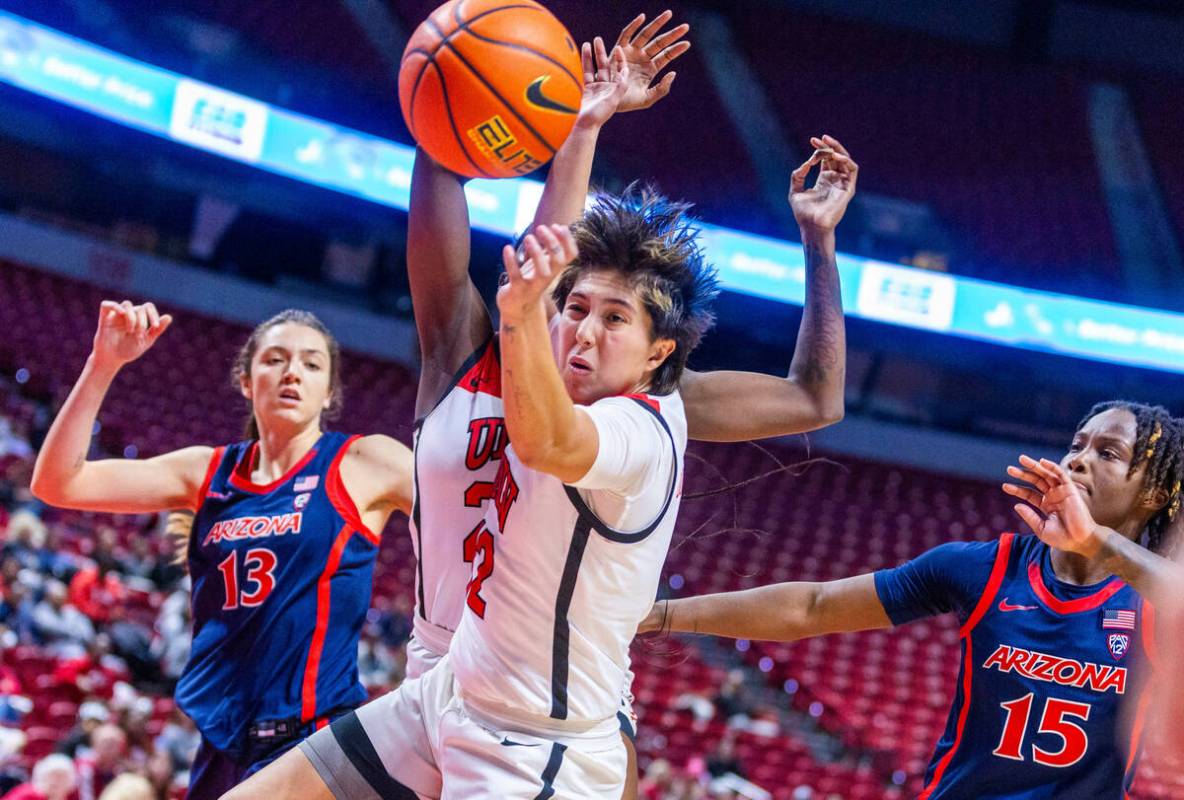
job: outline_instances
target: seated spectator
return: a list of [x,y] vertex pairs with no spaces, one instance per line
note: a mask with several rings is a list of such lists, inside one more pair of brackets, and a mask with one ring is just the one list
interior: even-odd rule
[[7,417],[0,416],[0,458],[13,457],[20,459],[29,459],[34,457],[35,453],[28,439],[26,432],[17,429]]
[[69,597],[72,603],[95,623],[105,623],[120,615],[127,597],[127,591],[116,571],[116,564],[109,552],[99,551],[93,566],[82,569],[72,579],[69,589]]
[[114,724],[106,723],[97,727],[91,736],[91,747],[74,759],[78,780],[78,790],[79,800],[96,800],[115,777],[127,769],[126,757],[127,739],[123,730]]
[[59,662],[54,674],[60,684],[74,688],[80,699],[85,697],[92,696],[108,699],[112,696],[115,684],[121,681],[126,682],[130,679],[130,673],[126,663],[112,652],[111,642],[106,633],[100,633],[95,637],[88,650],[82,657]]
[[733,738],[729,735],[725,735],[719,741],[715,750],[706,760],[706,769],[712,778],[719,778],[730,773],[742,778],[746,775],[735,752],[735,744]]
[[4,637],[3,646],[14,646],[18,643],[36,641],[33,619],[34,603],[33,594],[24,583],[17,582],[0,592],[0,623],[11,635],[12,642],[7,640],[11,637]]
[[645,771],[639,782],[638,791],[640,797],[646,800],[664,800],[669,796],[674,778],[673,771],[669,762],[660,758],[654,760]]
[[738,669],[732,669],[728,673],[717,694],[713,701],[718,715],[733,725],[740,727],[746,726],[751,710],[751,704],[748,700],[744,688],[745,671]]
[[159,662],[162,673],[168,680],[175,682],[180,676],[188,660],[192,639],[189,587],[189,580],[186,575],[178,588],[163,601],[155,623],[155,636],[152,643],[152,654]]
[[178,708],[174,707],[168,720],[155,742],[156,750],[168,752],[177,768],[187,770],[191,765],[201,741],[201,736],[192,720]]
[[74,764],[69,758],[60,754],[53,754],[41,759],[34,767],[30,782],[19,786],[5,796],[6,800],[67,800],[76,789],[76,778]]
[[23,762],[23,751],[27,743],[28,738],[24,731],[17,728],[0,726],[0,797],[27,781],[29,776]]
[[89,748],[91,744],[91,736],[98,727],[110,720],[110,712],[103,703],[93,700],[82,703],[78,709],[78,723],[59,742],[55,749],[57,753],[67,755],[72,759],[78,756],[80,750]]
[[176,764],[167,750],[159,749],[152,753],[145,766],[144,772],[151,786],[154,798],[161,800],[170,796],[175,789],[187,787],[188,782],[187,778],[184,783],[178,780],[178,772]]
[[90,620],[77,608],[67,601],[67,589],[61,582],[54,580],[47,584],[42,601],[32,609],[32,625],[37,641],[44,645],[54,656],[64,659],[73,659],[83,657],[95,638],[95,630]]

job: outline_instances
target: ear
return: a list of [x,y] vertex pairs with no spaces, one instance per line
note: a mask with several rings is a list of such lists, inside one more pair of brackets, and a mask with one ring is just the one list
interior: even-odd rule
[[250,378],[248,374],[244,374],[240,376],[240,391],[243,397],[248,400],[252,400],[252,395],[250,383]]
[[675,350],[677,345],[673,339],[665,338],[655,340],[651,346],[646,366],[648,371],[652,372],[662,365],[665,361]]

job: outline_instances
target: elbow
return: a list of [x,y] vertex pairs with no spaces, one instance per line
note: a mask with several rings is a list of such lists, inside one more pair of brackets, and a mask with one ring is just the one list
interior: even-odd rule
[[839,396],[819,404],[817,414],[818,427],[825,427],[836,424],[845,418],[845,401],[841,393]]
[[511,438],[515,452],[520,462],[529,469],[550,474],[554,470],[556,447],[549,442],[520,442]]
[[43,474],[38,465],[35,469],[30,485],[30,491],[36,499],[48,505],[58,506],[62,504],[62,495],[56,483],[50,480]]

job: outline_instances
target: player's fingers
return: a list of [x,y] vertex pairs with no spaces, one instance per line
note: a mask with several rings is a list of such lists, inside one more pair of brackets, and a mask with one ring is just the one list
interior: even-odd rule
[[654,58],[653,65],[655,72],[659,72],[676,59],[691,49],[692,45],[690,41],[681,41],[663,50]]
[[615,81],[624,79],[628,77],[628,71],[626,58],[623,49],[617,45],[610,54],[609,66],[610,68],[610,79]]
[[1043,518],[1030,506],[1022,504],[1016,504],[1013,508],[1028,527],[1039,536],[1043,528]]
[[1038,474],[1022,468],[1014,466],[1009,466],[1006,471],[1010,476],[1031,484],[1044,491],[1048,489],[1048,483]]
[[521,274],[524,280],[530,281],[537,275],[547,259],[547,256],[539,240],[535,234],[529,234],[524,241],[524,247],[530,263],[530,268],[528,271],[524,264]]
[[1039,463],[1055,479],[1067,483],[1071,481],[1071,477],[1069,473],[1063,466],[1058,463],[1046,458],[1042,458]]
[[602,38],[598,36],[593,39],[593,47],[596,60],[598,80],[608,80],[609,56]]
[[683,23],[660,35],[655,38],[646,45],[642,50],[648,55],[652,55],[658,53],[674,44],[688,33],[690,29],[690,24]]
[[174,319],[171,314],[165,314],[160,317],[159,328],[156,335],[159,337],[162,334],[170,327]]
[[791,186],[792,192],[796,193],[804,190],[806,178],[814,165],[820,162],[827,151],[823,149],[818,149],[812,154],[808,160],[791,173]]
[[834,137],[824,133],[823,139],[827,146],[833,149],[844,156],[849,156],[849,153],[843,145]]
[[581,63],[585,84],[595,81],[595,68],[592,45],[588,41],[581,44]]
[[505,271],[511,283],[517,283],[521,278],[521,269],[518,262],[517,252],[513,246],[507,244],[503,248],[502,255]]
[[644,48],[663,27],[668,23],[673,16],[673,12],[669,8],[658,15],[643,28],[632,41],[633,46]]
[[1039,493],[1029,488],[1013,484],[1006,483],[1001,485],[1004,492],[1020,499],[1035,506],[1040,507],[1043,501],[1043,496]]
[[673,83],[677,75],[677,72],[670,72],[662,78],[658,84],[648,90],[647,95],[647,107],[657,102],[669,94]]
[[146,307],[142,305],[137,307],[136,308],[136,329],[138,333],[143,333],[148,331],[150,326],[150,319]]
[[565,265],[571,262],[578,256],[578,245],[572,232],[568,226],[560,224],[552,225],[552,229],[563,251],[563,262]]
[[154,304],[150,302],[144,306],[148,319],[149,329],[155,329],[160,324],[160,315]]
[[646,17],[645,13],[640,13],[630,22],[623,28],[616,42],[617,45],[622,46],[628,45],[638,30],[645,21]]

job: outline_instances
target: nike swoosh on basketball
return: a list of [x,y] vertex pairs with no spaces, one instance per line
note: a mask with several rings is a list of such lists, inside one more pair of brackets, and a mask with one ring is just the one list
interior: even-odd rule
[[1013,605],[1008,602],[1009,598],[1004,598],[998,605],[999,610],[1003,612],[1035,610],[1038,606],[1030,605]]
[[512,741],[505,737],[504,736],[500,744],[504,746],[512,746],[535,747],[539,746],[539,743],[525,743]]
[[526,90],[526,98],[529,103],[540,109],[561,113],[574,115],[578,113],[578,109],[574,109],[546,96],[543,91],[544,84],[549,80],[551,76],[540,76],[530,83]]

